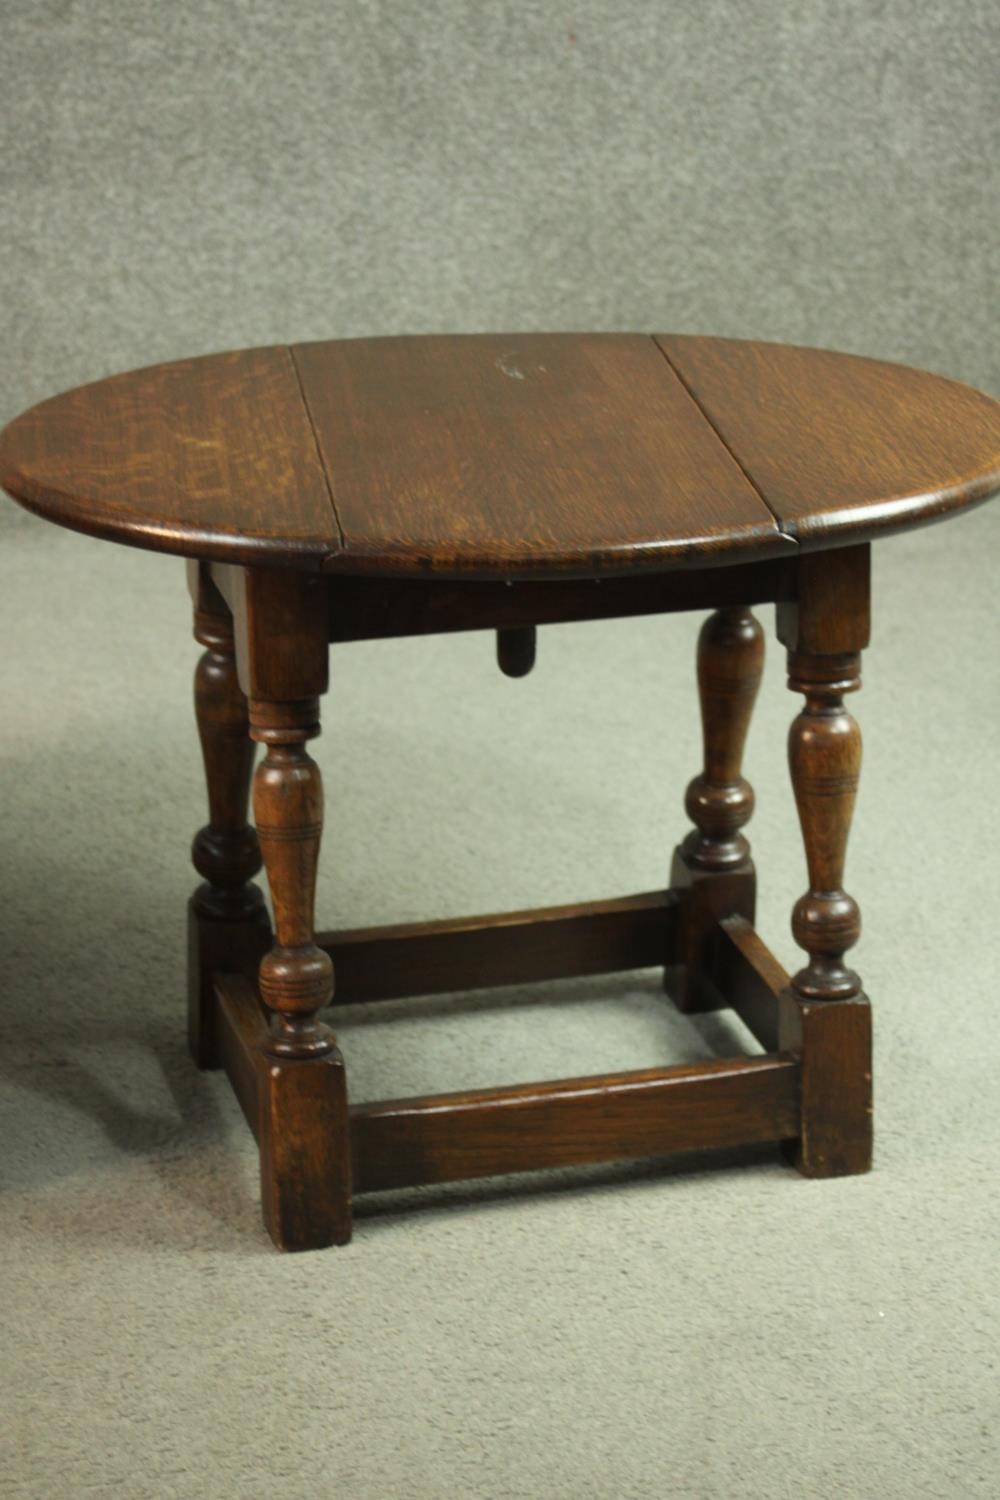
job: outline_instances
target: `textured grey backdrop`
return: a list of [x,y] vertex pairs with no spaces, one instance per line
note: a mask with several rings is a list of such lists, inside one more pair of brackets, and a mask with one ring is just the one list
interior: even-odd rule
[[667,328],[817,343],[914,362],[1000,390],[998,183],[1000,156],[1000,9],[994,0],[510,0],[337,0],[208,0],[0,0],[4,48],[1,418],[55,389],[138,363],[252,342],[428,329]]

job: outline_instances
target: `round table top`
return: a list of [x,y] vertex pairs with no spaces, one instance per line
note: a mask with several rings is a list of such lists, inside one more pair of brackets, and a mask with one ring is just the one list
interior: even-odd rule
[[455,578],[591,576],[756,560],[804,549],[845,545],[938,519],[1000,491],[1000,404],[963,385],[905,367],[808,348],[691,336],[558,334],[391,337],[260,348],[168,363],[109,378],[42,402],[12,422],[0,438],[0,485],[47,519],[94,535],[191,557],[369,575],[430,574]]

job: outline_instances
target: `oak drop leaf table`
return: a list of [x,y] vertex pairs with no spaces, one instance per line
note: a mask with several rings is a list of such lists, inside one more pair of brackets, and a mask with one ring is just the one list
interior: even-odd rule
[[[190,1044],[200,1067],[224,1067],[259,1142],[264,1220],[278,1246],[300,1250],[349,1240],[352,1192],[687,1149],[783,1142],[804,1174],[823,1176],[865,1171],[872,1151],[870,1005],[845,957],[859,935],[859,909],[843,887],[844,856],[860,766],[860,730],[845,707],[869,636],[870,540],[954,513],[1000,489],[1000,405],[974,390],[919,371],[817,350],[689,336],[470,336],[356,340],[261,348],[171,363],[111,378],[42,402],[9,425],[0,442],[0,483],[15,499],[62,526],[186,557],[200,643],[194,699],[208,785],[209,823],[194,837],[193,861],[204,882],[190,899]],[[531,668],[539,624],[693,609],[712,610],[701,631],[697,664],[705,758],[685,797],[693,827],[675,853],[670,890],[559,908],[365,930],[314,932],[314,887],[322,820],[321,777],[305,746],[318,732],[330,643],[470,629],[496,630],[500,668],[515,677]],[[668,993],[684,1012],[734,1007],[765,1051],[701,1064],[349,1106],[343,1059],[319,1013],[330,1005],[650,967],[663,968]],[[790,771],[804,839],[809,889],[794,905],[792,930],[808,961],[790,979],[754,931],[755,875],[744,830],[754,803],[740,760],[761,672],[764,637],[750,607],[773,600],[791,688],[806,700],[789,733]],[[272,899],[274,931],[254,877],[264,863]]]

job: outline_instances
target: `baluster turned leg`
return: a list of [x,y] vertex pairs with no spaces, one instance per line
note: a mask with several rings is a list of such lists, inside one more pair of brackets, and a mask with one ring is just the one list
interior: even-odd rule
[[251,700],[251,735],[266,745],[266,755],[254,775],[254,811],[274,908],[275,944],[261,959],[259,978],[260,997],[270,1012],[270,1035],[265,1054],[260,1146],[263,1213],[269,1232],[281,1248],[304,1249],[346,1243],[351,1235],[349,1129],[343,1060],[331,1031],[317,1020],[317,1012],[332,999],[334,984],[331,958],[314,943],[314,897],[323,814],[323,797],[320,770],[306,750],[304,742],[319,732],[318,698],[279,703]]
[[844,956],[860,937],[860,913],[856,902],[843,889],[844,863],[861,767],[861,736],[859,726],[845,706],[843,695],[860,688],[860,656],[853,654],[840,657],[820,657],[789,652],[788,687],[805,695],[805,706],[791,726],[788,745],[789,768],[804,841],[810,889],[795,904],[792,920],[793,937],[808,954],[808,964],[795,975],[792,988],[805,1000],[842,1000],[860,993],[858,974],[844,964]]
[[191,859],[204,881],[191,898],[188,911],[189,1046],[199,1067],[218,1067],[215,1019],[214,974],[224,971],[254,973],[260,956],[270,942],[270,927],[261,890],[251,881],[262,865],[256,834],[246,820],[254,747],[248,733],[247,705],[237,681],[232,620],[228,609],[199,565],[191,564],[190,584],[195,606],[195,638],[206,648],[197,665],[194,682],[195,709],[207,783],[209,822],[194,837]]
[[271,895],[275,926],[274,943],[259,961],[259,994],[268,1015],[269,1031],[259,1059],[259,1138],[263,1213],[266,1226],[279,1248],[301,1250],[346,1243],[351,1237],[351,1146],[344,1063],[332,1033],[317,1017],[334,993],[331,957],[315,945],[314,898],[323,816],[322,776],[305,745],[319,733],[319,697],[327,688],[329,645],[327,580],[289,570],[244,569],[234,580],[238,616],[237,651],[240,680],[249,698],[250,735],[266,749],[252,782],[255,818]]
[[266,746],[266,754],[254,777],[254,810],[259,840],[265,861],[275,917],[275,944],[261,960],[259,978],[261,998],[270,1010],[270,1050],[281,1057],[306,1058],[330,1052],[333,1042],[330,1032],[316,1021],[316,1013],[333,998],[332,959],[314,944],[314,897],[323,814],[321,771],[305,749],[305,741],[319,733],[318,698],[292,703],[251,702],[251,735]]
[[844,958],[859,938],[861,925],[857,903],[844,891],[844,866],[861,765],[861,733],[844,703],[844,695],[860,688],[860,650],[868,640],[868,548],[859,548],[802,559],[799,604],[779,610],[779,635],[788,647],[788,687],[805,695],[805,706],[791,726],[788,745],[790,773],[805,847],[809,889],[794,905],[792,933],[809,958],[781,997],[780,1046],[800,1054],[802,1070],[802,1123],[794,1160],[804,1174],[821,1177],[863,1172],[870,1166],[872,1141],[870,1007],[857,975]]
[[748,607],[726,607],[707,618],[698,637],[697,670],[703,732],[704,769],[688,786],[684,805],[695,826],[675,854],[670,885],[685,891],[677,956],[680,965],[667,973],[668,988],[681,1009],[689,1012],[716,1008],[726,1003],[706,975],[710,936],[721,917],[737,913],[753,921],[755,901],[755,876],[748,843],[741,830],[751,817],[755,798],[751,787],[742,775],[743,752],[762,673],[764,649],[763,631]]

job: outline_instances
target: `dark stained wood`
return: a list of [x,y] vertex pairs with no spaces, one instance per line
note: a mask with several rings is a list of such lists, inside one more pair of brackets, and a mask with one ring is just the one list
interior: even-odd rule
[[519,678],[526,676],[532,669],[535,663],[537,647],[537,629],[532,625],[503,628],[497,632],[496,640],[498,665],[505,676]]
[[926,373],[825,351],[695,337],[600,334],[518,335],[512,334],[352,340],[236,351],[129,372],[56,396],[16,418],[0,437],[0,485],[30,508],[63,525],[156,550],[235,563],[357,574],[513,579],[630,575],[792,555],[796,548],[837,546],[935,519],[1000,490],[1000,405],[981,393]]
[[238,677],[249,697],[249,737],[266,747],[253,779],[254,815],[274,910],[274,944],[260,961],[259,993],[271,1012],[270,1049],[274,1055],[299,1059],[318,1058],[334,1050],[334,1037],[316,1020],[316,1012],[329,1002],[334,985],[330,959],[314,943],[314,897],[323,812],[321,772],[304,745],[320,733],[319,698],[328,684],[328,655],[325,586],[322,578],[272,569],[224,568],[214,569],[212,577],[233,611]]
[[673,950],[677,899],[671,892],[658,892],[606,901],[425,923],[405,924],[318,934],[316,944],[332,957],[336,974],[335,1004],[454,992],[659,966],[670,962]]
[[332,961],[314,942],[314,897],[323,814],[321,771],[306,751],[304,742],[318,732],[318,699],[277,704],[255,699],[250,702],[251,734],[266,744],[266,755],[254,774],[254,813],[274,908],[275,944],[260,962],[259,981],[261,996],[272,1013],[271,1050],[276,1054],[303,1059],[331,1052],[335,1043],[331,1033],[316,1021],[316,1013],[333,997]]
[[367,1191],[671,1152],[775,1141],[797,1136],[799,1128],[798,1065],[788,1057],[741,1059],[359,1105],[350,1110],[356,1190]]
[[246,699],[239,686],[236,672],[233,622],[229,612],[207,577],[204,564],[190,563],[189,570],[195,606],[195,637],[206,649],[196,668],[194,687],[196,716],[205,769],[210,823],[195,839],[194,863],[204,878],[217,886],[237,891],[259,871],[261,862],[255,834],[246,821],[255,744],[250,740]]
[[788,534],[805,549],[842,545],[933,521],[1000,492],[1000,404],[974,389],[926,372],[870,359],[785,345],[677,335],[657,335],[658,345]]
[[[865,1171],[871,1158],[871,1013],[857,976],[844,962],[861,929],[857,906],[843,888],[845,853],[860,763],[860,732],[844,706],[869,638],[870,536],[933,519],[1000,488],[1000,407],[974,392],[920,373],[816,351],[632,335],[561,335],[350,341],[259,350],[156,368],[69,393],[20,417],[0,439],[0,479],[29,506],[68,526],[200,559],[189,568],[202,656],[194,688],[210,815],[192,850],[204,882],[189,904],[192,1048],[201,1065],[223,1064],[259,1140],[264,1218],[277,1245],[294,1250],[350,1238],[352,1152],[360,1188],[378,1188],[688,1149],[784,1140],[809,1176]],[[496,629],[500,667],[518,675],[530,666],[540,623],[714,607],[698,651],[705,762],[687,797],[695,829],[675,856],[672,891],[541,911],[315,935],[313,905],[322,816],[322,781],[305,743],[319,732],[318,702],[327,685],[329,642],[464,629]],[[732,1005],[767,1049],[766,1057],[360,1105],[349,1113],[343,1059],[317,1013],[332,997],[334,955],[344,1003],[663,965],[670,991],[687,1011]],[[761,662],[761,637],[748,605],[773,599],[792,686],[806,698],[788,741],[810,887],[794,908],[793,931],[809,962],[790,980],[752,928],[756,881],[743,828],[753,804],[740,764]],[[248,735],[266,749],[253,783],[259,843],[247,821]],[[275,936],[253,879],[262,852],[274,901]]]
[[790,565],[791,587],[776,610],[776,627],[779,640],[791,651],[825,655],[861,652],[869,645],[870,636],[871,545],[866,543],[820,554],[803,553]]
[[704,622],[698,638],[697,673],[703,733],[703,770],[688,786],[684,805],[695,826],[675,852],[671,875],[672,888],[685,892],[680,913],[676,963],[665,973],[665,987],[680,1010],[689,1013],[716,1009],[727,1003],[712,980],[707,954],[719,920],[734,913],[754,921],[756,881],[748,842],[741,830],[753,813],[754,793],[741,772],[744,747],[763,670],[764,634],[749,608],[736,604],[719,609]]
[[207,911],[196,893],[189,899],[187,919],[188,1025],[189,1049],[196,1064],[204,1070],[224,1066],[217,1035],[218,1012],[214,994],[215,982],[221,973],[234,973],[256,983],[260,962],[273,943],[270,919],[262,900],[244,915],[230,918],[217,911]]
[[700,869],[686,861],[683,845],[675,848],[671,870],[671,888],[680,902],[677,914],[674,952],[664,971],[664,988],[679,1010],[688,1014],[710,1011],[726,1007],[730,1002],[715,981],[710,958],[718,923],[729,916],[738,915],[750,922],[754,921],[756,901],[756,875],[752,861],[748,859],[742,866],[715,872]]
[[197,664],[194,682],[195,711],[205,771],[210,823],[196,834],[191,854],[196,868],[210,886],[211,908],[236,915],[244,909],[251,898],[247,884],[262,866],[255,831],[247,824],[247,809],[255,746],[250,738],[246,702],[237,680],[232,618],[204,573],[204,566],[193,562],[189,567],[195,604],[195,638],[207,648]]
[[722,918],[715,932],[707,959],[711,977],[729,1007],[734,1009],[765,1051],[772,1052],[779,1048],[779,1002],[781,994],[790,985],[789,976],[763,943],[750,922],[739,915]]
[[321,1055],[307,1060],[261,1053],[260,1158],[263,1220],[277,1248],[294,1252],[349,1243],[352,1230],[350,1132],[344,1063],[340,1051],[334,1047]]
[[844,953],[856,943],[860,934],[860,916],[856,902],[843,889],[844,865],[861,764],[861,736],[857,723],[843,705],[843,693],[860,686],[860,658],[856,656],[822,657],[789,653],[789,686],[807,695],[804,709],[791,726],[788,749],[790,771],[805,847],[810,890],[795,903],[791,927],[797,943],[808,952],[809,964],[794,976],[793,987],[802,997],[839,1001],[860,992],[858,975],[843,964]]
[[237,683],[232,618],[209,577],[206,564],[190,563],[189,584],[195,608],[195,638],[206,647],[195,672],[195,707],[207,783],[209,823],[194,836],[192,861],[205,882],[191,897],[188,913],[188,1030],[190,1050],[199,1067],[217,1067],[213,974],[226,967],[243,972],[248,963],[257,963],[270,941],[270,925],[259,886],[250,883],[262,864],[256,833],[247,823],[247,806],[255,745],[249,737],[246,701]]
[[345,546],[324,565],[338,572],[384,574],[396,571],[481,578],[627,572],[705,565],[719,556],[768,557],[789,549],[773,518],[647,335],[585,335],[431,336],[339,341],[295,346],[293,351],[339,517]]
[[241,688],[248,697],[279,702],[302,701],[324,693],[328,685],[327,613],[327,585],[321,577],[278,569],[214,565],[211,576],[233,614],[238,675]]
[[749,844],[740,830],[750,820],[754,805],[754,791],[741,773],[745,743],[763,671],[764,641],[762,629],[749,608],[731,607],[719,610],[706,620],[698,637],[697,672],[703,731],[704,770],[689,783],[684,806],[695,827],[684,846],[686,859],[694,867],[712,872],[742,866],[749,857]]
[[782,1051],[797,1058],[801,1066],[801,1131],[797,1140],[787,1148],[797,1168],[808,1177],[829,1177],[862,1173],[870,1169],[872,1156],[872,1037],[870,1003],[862,993],[836,1002],[807,1000],[793,990],[786,990],[780,1000],[780,1044]]
[[858,941],[861,922],[856,902],[842,890],[846,848],[860,772],[861,740],[859,727],[844,705],[843,696],[860,688],[860,652],[868,643],[870,631],[870,559],[867,545],[802,558],[797,567],[796,604],[780,606],[777,615],[778,636],[788,648],[788,687],[805,695],[805,707],[790,728],[788,745],[789,765],[805,847],[810,889],[794,907],[792,927],[797,942],[809,953],[809,964],[792,979],[793,986],[805,999],[845,999],[861,990],[858,976],[842,962],[845,952]]
[[778,608],[778,633],[788,650],[789,687],[805,695],[805,706],[789,733],[789,763],[806,853],[810,890],[794,904],[792,932],[809,959],[780,998],[780,1046],[802,1059],[802,1128],[792,1157],[803,1174],[820,1177],[867,1171],[872,1151],[872,1051],[870,1007],[857,974],[843,962],[861,932],[857,903],[843,889],[845,856],[861,763],[861,732],[844,705],[844,695],[860,687],[860,654],[869,639],[869,561],[867,545],[802,558],[797,569],[796,604]]
[[219,970],[216,975],[214,989],[218,1015],[216,1022],[220,1063],[224,1068],[246,1119],[255,1137],[259,1140],[261,1099],[260,1070],[262,1053],[269,1039],[268,1021],[257,997],[255,985],[243,977]]
[[[335,576],[329,580],[329,626],[331,642],[483,629],[505,630],[518,627],[715,608],[794,599],[798,554],[740,565],[615,578],[485,581]],[[213,578],[237,571],[214,566]]]
[[274,1056],[270,1031],[253,984],[236,975],[217,976],[218,1024],[221,1057],[241,1107],[259,1142],[263,1218],[276,1247],[291,1252],[346,1244],[351,1237],[350,1127],[343,1060],[336,1047],[308,1061]]
[[272,347],[208,356],[117,375],[49,399],[17,418],[0,437],[0,486],[31,509],[56,522],[93,535],[181,555],[318,568],[340,547],[339,530],[288,348]]
[[265,1036],[256,1040],[262,1211],[266,1227],[279,1249],[299,1250],[346,1243],[351,1233],[349,1125],[344,1064],[333,1035],[316,1017],[334,991],[330,957],[314,944],[314,897],[323,814],[322,783],[319,768],[308,754],[305,743],[319,733],[319,696],[327,687],[328,663],[326,586],[321,577],[271,569],[221,569],[223,593],[233,607],[238,675],[248,694],[249,735],[266,747],[253,779],[254,814],[274,909],[274,942],[260,959],[256,992],[239,979],[233,980],[248,1009],[260,997],[270,1016]]

